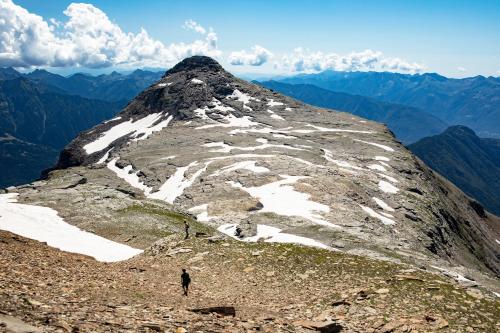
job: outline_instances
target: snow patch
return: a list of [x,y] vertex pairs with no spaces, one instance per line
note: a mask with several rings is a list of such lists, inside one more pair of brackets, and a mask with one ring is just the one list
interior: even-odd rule
[[363,170],[361,167],[355,166],[345,161],[342,161],[333,159],[333,155],[331,151],[327,149],[322,148],[322,150],[324,153],[323,157],[328,161],[333,163],[340,167],[349,168],[357,170]]
[[0,229],[14,233],[24,237],[47,243],[50,246],[68,252],[77,253],[94,257],[96,260],[104,262],[114,262],[128,259],[141,253],[142,250],[133,248],[104,238],[82,230],[65,222],[52,208],[17,203],[17,193],[10,193],[8,194],[0,194]]
[[397,183],[398,183],[398,180],[390,176],[384,174],[378,173],[376,173],[380,176],[392,182]]
[[[356,133],[369,134],[373,134],[376,133],[371,131],[353,130],[340,129],[332,128],[326,128],[310,124],[306,124],[307,127],[311,127],[320,132],[341,132]],[[359,141],[361,140],[356,140]]]
[[255,173],[263,173],[271,171],[266,167],[256,166],[256,161],[241,161],[225,167],[218,171],[210,175],[211,176],[217,176],[224,173],[228,173],[237,170],[242,170],[240,169],[248,170]]
[[257,224],[257,235],[250,237],[243,238],[239,238],[235,236],[236,224],[226,224],[218,227],[218,231],[227,235],[235,239],[246,242],[256,242],[262,239],[266,242],[279,243],[288,243],[299,244],[312,247],[316,247],[324,249],[331,249],[322,243],[310,238],[295,235],[281,232],[281,229],[274,227],[265,225]]
[[136,140],[134,141],[146,139],[149,135],[155,131],[158,131],[167,126],[173,117],[171,116],[166,120],[162,121],[153,127],[153,125],[161,119],[163,115],[162,113],[155,113],[134,121],[131,119],[114,126],[102,134],[99,138],[92,142],[87,144],[83,147],[87,154],[91,154],[106,148],[114,141],[126,135],[131,134]]
[[392,225],[396,223],[391,219],[376,212],[372,209],[368,207],[361,205],[359,206],[367,213],[371,216],[380,220],[383,224],[388,225]]
[[387,193],[396,193],[400,190],[391,184],[383,180],[380,180],[378,184],[379,189]]
[[142,190],[147,196],[151,192],[152,188],[147,186],[142,182],[138,176],[139,171],[132,172],[133,168],[131,164],[127,166],[122,169],[116,166],[116,162],[120,159],[117,157],[110,161],[107,165],[108,169],[112,171],[120,178],[124,180],[133,187]]
[[380,144],[372,142],[365,141],[356,139],[353,140],[356,141],[361,142],[363,143],[378,147],[390,152],[394,152],[394,149],[385,145]]
[[443,268],[436,266],[431,265],[430,267],[431,267],[440,271],[446,276],[450,277],[454,279],[458,282],[467,282],[465,283],[475,282],[471,280],[466,278],[462,275],[456,272]]
[[152,199],[157,199],[165,201],[171,204],[175,201],[175,199],[183,193],[185,189],[191,186],[194,182],[207,168],[211,161],[205,163],[204,167],[195,172],[190,178],[186,178],[185,174],[191,167],[195,166],[199,163],[195,161],[184,167],[179,167],[175,172],[159,189],[159,190],[147,196]]
[[244,109],[249,109],[247,110],[253,111],[250,107],[245,104],[251,103],[249,102],[252,100],[259,101],[259,99],[253,97],[240,91],[237,89],[235,89],[232,93],[231,95],[226,96],[226,98],[231,99],[235,99],[242,102],[243,104]]
[[96,163],[97,164],[101,164],[105,162],[109,157],[110,152],[115,148],[113,147],[107,151]]
[[376,202],[378,206],[385,210],[390,212],[394,212],[395,210],[395,209],[391,207],[386,203],[382,200],[378,198],[374,197],[372,199]]
[[372,164],[367,166],[369,169],[376,170],[384,172],[388,171],[387,170],[384,166],[377,164]]
[[267,99],[268,101],[267,106],[271,107],[276,106],[280,106],[285,104],[281,102],[277,102],[273,100],[275,99]]
[[280,175],[281,180],[256,187],[244,187],[240,184],[232,181],[228,182],[232,187],[240,189],[248,193],[253,197],[258,199],[264,206],[258,213],[270,212],[285,216],[296,216],[305,218],[317,224],[335,228],[340,228],[340,227],[323,219],[319,213],[328,213],[330,210],[328,206],[310,200],[309,194],[296,191],[291,185],[302,179],[309,178],[304,176],[298,176]]
[[191,81],[191,83],[196,84],[204,84],[204,83],[203,81],[196,78],[193,78]]
[[389,162],[390,160],[390,159],[384,156],[376,156],[375,155],[374,160],[381,161]]
[[195,214],[197,214],[196,216],[196,220],[200,222],[208,222],[212,219],[217,217],[214,216],[210,217],[208,215],[208,204],[201,204],[203,205],[196,206],[189,209],[188,208],[188,212]]

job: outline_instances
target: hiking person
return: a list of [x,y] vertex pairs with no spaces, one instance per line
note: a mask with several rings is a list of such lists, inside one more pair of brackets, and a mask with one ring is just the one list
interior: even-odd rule
[[182,285],[184,294],[186,296],[188,296],[188,291],[189,285],[191,281],[190,277],[186,270],[187,269],[182,269],[181,280]]
[[190,227],[186,220],[184,220],[185,235],[185,239],[188,239],[189,237],[189,229]]

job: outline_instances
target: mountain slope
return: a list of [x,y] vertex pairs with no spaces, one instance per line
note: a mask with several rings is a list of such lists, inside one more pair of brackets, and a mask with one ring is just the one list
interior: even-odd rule
[[6,170],[0,174],[0,187],[22,184],[37,178],[42,170],[54,165],[57,159],[57,152],[82,131],[115,115],[123,104],[93,100],[61,93],[59,89],[33,82],[22,77],[18,77],[10,80],[0,80],[0,134],[1,138],[0,143],[0,158]]
[[301,75],[280,80],[282,82],[296,84],[312,84],[333,91],[366,96],[389,102],[412,106],[431,114],[450,124],[463,125],[471,128],[481,137],[493,137],[500,138],[500,82],[497,78],[480,76],[462,79],[450,79],[434,73],[411,75],[383,72],[340,72],[326,71],[321,73]]
[[404,144],[409,144],[418,140],[424,137],[441,133],[447,127],[444,122],[428,113],[404,105],[381,102],[374,99],[361,96],[335,92],[320,88],[313,85],[305,84],[298,84],[294,85],[273,81],[268,81],[258,83],[265,87],[274,90],[312,105],[348,112],[358,116],[379,122],[386,123],[391,130]]
[[500,215],[500,140],[492,139],[482,139],[476,136],[474,132],[465,126],[456,126],[448,128],[443,134],[423,139],[407,147],[428,165],[451,181],[466,193],[475,198],[493,213]]
[[113,120],[99,125],[81,134],[62,151],[56,170],[47,175],[47,179],[20,190],[20,202],[35,202],[55,208],[70,223],[116,240],[144,244],[160,233],[158,218],[164,214],[158,203],[180,212],[189,212],[200,222],[233,237],[237,227],[246,242],[263,238],[275,242],[291,241],[325,248],[338,247],[347,253],[366,255],[425,266],[450,267],[484,282],[489,272],[500,273],[498,254],[498,218],[484,212],[452,185],[431,171],[394,138],[385,126],[358,118],[350,114],[315,108],[253,84],[235,78],[209,57],[193,57],[184,60],[166,73],[163,78],[140,94]]

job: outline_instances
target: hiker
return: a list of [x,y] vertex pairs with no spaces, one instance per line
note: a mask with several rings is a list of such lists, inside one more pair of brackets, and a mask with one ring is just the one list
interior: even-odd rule
[[188,224],[186,220],[184,220],[185,235],[185,239],[188,239],[189,237],[189,230],[190,226]]
[[181,281],[183,289],[184,295],[187,296],[188,296],[188,291],[189,285],[191,281],[190,277],[186,270],[187,269],[182,269]]
[[243,237],[241,235],[242,229],[240,227],[236,227],[234,235],[239,238]]

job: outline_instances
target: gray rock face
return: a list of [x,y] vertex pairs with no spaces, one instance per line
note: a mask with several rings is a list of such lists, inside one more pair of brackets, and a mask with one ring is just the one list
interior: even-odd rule
[[[498,218],[487,213],[481,217],[469,204],[470,200],[452,185],[431,171],[394,138],[385,126],[343,113],[315,108],[234,77],[213,60],[205,57],[193,57],[183,61],[167,72],[161,80],[144,91],[114,119],[81,134],[61,153],[58,170],[49,175],[46,185],[24,196],[25,201],[49,202],[62,192],[67,198],[106,180],[106,191],[121,188],[127,199],[118,203],[163,201],[191,214],[199,220],[233,237],[236,225],[250,223],[248,236],[261,237],[271,241],[291,241],[307,244],[342,244],[343,251],[370,255],[418,264],[462,265],[471,269],[500,273]],[[51,193],[50,184],[75,168],[86,183]],[[101,201],[93,211],[93,215],[110,217],[106,207]],[[85,226],[75,214],[66,214],[68,222]],[[92,196],[85,195],[85,205],[92,207]],[[67,209],[64,202],[57,206],[58,211]],[[135,195],[127,198],[125,190]],[[100,224],[98,217],[91,225]]]

